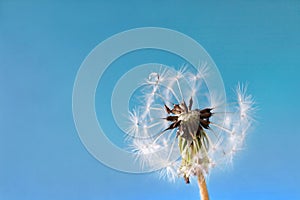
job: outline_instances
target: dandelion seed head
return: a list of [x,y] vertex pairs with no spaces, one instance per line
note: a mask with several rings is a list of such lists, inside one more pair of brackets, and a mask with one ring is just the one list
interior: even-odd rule
[[245,137],[253,121],[253,117],[255,109],[253,97],[246,92],[247,87],[239,84],[236,90],[236,101],[234,104],[230,103],[226,103],[224,98],[220,96],[218,91],[209,91],[205,83],[205,78],[210,76],[210,69],[207,63],[203,62],[199,64],[196,70],[191,70],[188,66],[184,66],[177,71],[173,71],[163,67],[157,72],[150,73],[143,86],[143,98],[140,99],[140,105],[138,109],[133,109],[129,114],[130,125],[128,129],[135,137],[131,139],[132,149],[142,166],[148,165],[151,166],[157,165],[164,166],[159,172],[160,178],[168,179],[172,182],[179,176],[183,176],[188,183],[189,177],[199,174],[208,175],[213,167],[225,165],[232,162],[235,154],[242,149]]

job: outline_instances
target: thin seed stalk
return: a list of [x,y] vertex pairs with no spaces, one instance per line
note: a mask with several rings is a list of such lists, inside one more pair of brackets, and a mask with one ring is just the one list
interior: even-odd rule
[[205,179],[202,173],[200,171],[198,175],[198,177],[197,175],[199,190],[200,190],[200,194],[201,200],[209,200],[209,196],[206,183]]

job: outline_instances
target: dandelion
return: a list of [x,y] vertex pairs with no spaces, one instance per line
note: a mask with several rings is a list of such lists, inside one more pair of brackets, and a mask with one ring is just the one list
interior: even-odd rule
[[161,178],[165,178],[173,182],[179,177],[182,177],[185,183],[189,184],[192,177],[196,177],[199,186],[201,199],[205,200],[209,199],[206,181],[207,177],[213,168],[227,164],[231,164],[236,153],[243,148],[244,139],[253,122],[254,106],[254,101],[252,96],[247,94],[247,86],[238,85],[235,92],[237,100],[233,103],[225,103],[218,95],[218,91],[208,91],[204,78],[211,75],[207,63],[202,63],[196,70],[185,66],[177,71],[166,67],[162,67],[159,72],[151,72],[143,85],[141,103],[137,109],[132,109],[129,115],[129,119],[130,125],[128,130],[131,147],[142,167],[157,167],[162,168],[158,171]]

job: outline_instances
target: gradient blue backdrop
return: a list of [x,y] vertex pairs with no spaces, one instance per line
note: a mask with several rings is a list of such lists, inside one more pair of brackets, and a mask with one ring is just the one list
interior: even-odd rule
[[[154,174],[140,175],[126,174],[112,170],[101,164],[88,153],[80,141],[73,123],[71,101],[73,83],[79,66],[88,53],[99,43],[114,34],[132,28],[148,26],[155,26],[173,29],[186,34],[198,41],[209,53],[216,63],[223,77],[228,94],[238,81],[249,82],[249,91],[254,95],[259,106],[256,129],[248,136],[245,148],[236,158],[232,168],[211,174],[208,183],[211,199],[229,200],[238,199],[276,200],[289,199],[300,199],[299,147],[300,133],[299,123],[300,93],[300,1],[295,0],[227,1],[162,1],[92,1],[88,2],[70,1],[36,1],[0,0],[0,7],[0,196],[0,200],[27,199],[162,199],[199,199],[197,185],[189,186],[182,182],[171,184],[159,180]],[[111,119],[109,99],[113,84],[104,78],[100,84],[107,85],[106,90],[107,94],[97,94],[100,103],[97,108],[99,118],[107,119],[105,123],[118,132]],[[111,77],[115,74],[120,75],[127,70],[112,66],[107,70],[106,77]],[[147,53],[139,55],[139,60],[163,62],[163,58],[151,57]],[[111,137],[117,141],[119,137],[112,130]]]

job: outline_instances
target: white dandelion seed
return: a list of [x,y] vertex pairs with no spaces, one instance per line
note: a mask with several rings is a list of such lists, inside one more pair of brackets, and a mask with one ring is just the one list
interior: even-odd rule
[[178,177],[179,177],[178,173],[178,169],[180,165],[180,161],[164,161],[163,166],[165,166],[165,167],[159,170],[159,177],[160,179],[164,179],[171,182],[175,182]]
[[241,120],[246,121],[252,121],[253,119],[253,115],[255,111],[254,102],[252,95],[247,94],[247,85],[245,86],[238,84],[236,91],[236,93],[238,101],[238,107],[240,114],[240,116]]
[[139,130],[140,124],[139,120],[140,120],[139,114],[134,108],[130,113],[129,111],[128,122],[128,128],[126,129],[127,137],[128,139],[128,137],[133,135],[137,135],[137,134]]

